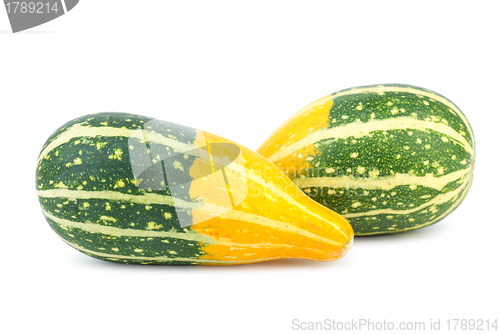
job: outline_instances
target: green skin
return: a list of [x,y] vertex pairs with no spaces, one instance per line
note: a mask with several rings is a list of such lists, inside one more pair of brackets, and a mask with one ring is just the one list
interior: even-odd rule
[[[57,185],[61,182],[70,190],[93,191],[114,191],[130,195],[141,196],[147,193],[171,195],[167,185],[164,190],[151,190],[140,188],[135,184],[129,154],[129,146],[128,137],[119,136],[109,137],[76,137],[48,152],[49,157],[42,159],[37,167],[36,178],[36,190],[58,189]],[[90,223],[121,228],[146,231],[151,230],[148,222],[154,222],[162,227],[155,226],[154,231],[187,232],[190,228],[181,228],[174,207],[166,204],[141,204],[130,201],[107,199],[73,199],[65,197],[47,198],[39,195],[39,201],[43,210],[59,218],[82,223]],[[199,262],[184,261],[125,259],[112,259],[89,252],[93,252],[146,257],[163,257],[196,259],[205,253],[201,250],[203,243],[196,241],[162,237],[114,236],[107,234],[89,232],[78,228],[64,227],[47,217],[48,223],[61,238],[86,250],[86,254],[100,259],[126,263],[191,265]],[[81,123],[92,128],[105,126],[119,128],[136,129],[151,120],[151,118],[128,114],[116,113],[102,113],[80,117],[67,123],[52,134],[45,144],[42,150],[59,135],[75,124]],[[192,144],[196,136],[196,130],[169,123],[170,133],[183,143]],[[162,152],[167,157],[172,151],[165,150],[165,145],[149,143],[150,147]],[[122,153],[121,160],[108,158],[119,148]],[[185,170],[189,170],[194,158],[181,161]],[[81,158],[81,164],[72,163],[77,158]],[[101,217],[113,217],[114,221],[107,219]],[[107,142],[102,146],[97,144]]]
[[[415,176],[424,176],[430,173],[437,177],[443,176],[459,170],[470,169],[470,177],[464,182],[471,182],[474,156],[474,152],[468,152],[451,138],[446,142],[442,140],[443,134],[433,131],[423,131],[415,129],[401,130],[375,131],[370,135],[358,138],[337,139],[333,138],[321,140],[316,146],[317,152],[309,166],[316,166],[301,173],[307,177],[339,177],[343,175],[352,175],[357,178],[370,178],[369,170],[378,170],[379,178],[392,176],[396,173],[407,174],[412,170]],[[456,208],[465,197],[468,191],[468,186],[455,199],[436,205],[432,211],[428,208],[405,214],[383,214],[348,217],[353,214],[382,209],[405,210],[416,208],[432,200],[436,196],[458,188],[461,184],[457,180],[449,183],[441,190],[418,185],[416,189],[410,189],[409,185],[397,186],[390,190],[370,189],[344,189],[339,188],[332,194],[328,194],[329,188],[312,187],[303,189],[312,199],[345,216],[351,224],[356,235],[394,233],[414,228],[432,221],[437,222],[452,211],[446,212],[452,207]],[[350,95],[336,97],[329,115],[329,128],[345,125],[359,119],[362,122],[369,122],[373,111],[377,120],[408,116],[415,111],[419,120],[432,116],[445,119],[450,127],[457,131],[464,131],[466,140],[474,148],[473,133],[467,133],[465,124],[459,116],[451,114],[447,105],[421,97],[416,94],[397,92],[387,92],[383,95],[369,93]],[[406,110],[395,115],[391,111],[395,107]],[[356,171],[359,166],[366,168],[362,175]],[[334,173],[325,172],[328,167],[336,168]],[[364,106],[361,111],[356,108],[360,102]],[[443,175],[438,172],[439,166],[443,168]],[[356,157],[352,157],[353,152],[359,153]],[[427,144],[431,145],[430,149],[424,148]],[[389,85],[391,86],[408,87],[403,85]],[[422,143],[416,143],[417,137]],[[430,161],[427,166],[423,161]],[[436,161],[440,166],[432,164]],[[360,205],[353,207],[358,201]],[[460,164],[464,159],[466,164]],[[426,195],[430,198],[420,198]],[[342,115],[349,116],[342,119]]]

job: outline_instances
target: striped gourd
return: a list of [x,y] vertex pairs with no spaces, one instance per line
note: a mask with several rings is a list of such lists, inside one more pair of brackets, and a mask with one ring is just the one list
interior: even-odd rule
[[69,245],[86,254],[100,259],[126,263],[180,265],[210,264],[219,265],[242,264],[282,258],[299,258],[322,261],[336,260],[350,249],[353,236],[352,228],[344,218],[305,196],[279,169],[256,153],[215,135],[190,128],[137,115],[118,113],[101,113],[81,117],[66,124],[54,132],[44,145],[37,162],[36,184],[38,197],[44,214],[52,229]]
[[475,144],[471,127],[463,113],[451,102],[441,95],[429,90],[406,85],[382,85],[358,87],[340,91],[316,101],[295,114],[277,129],[257,151],[279,167],[310,197],[339,213],[349,220],[356,235],[368,235],[400,232],[424,227],[440,221],[454,210],[466,196],[471,185],[475,154]]

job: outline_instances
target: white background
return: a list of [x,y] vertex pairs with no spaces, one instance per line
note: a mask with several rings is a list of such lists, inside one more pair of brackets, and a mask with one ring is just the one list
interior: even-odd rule
[[[499,316],[499,262],[498,145],[500,102],[500,37],[499,2],[442,2],[254,1],[82,1],[71,12],[60,18],[20,34],[12,34],[4,8],[0,7],[0,27],[1,197],[1,290],[0,333],[148,333],[201,332],[216,333],[287,333],[292,331],[292,320],[309,321],[367,319],[374,321],[426,321],[441,319],[441,329],[448,318],[492,319]],[[305,105],[332,92],[353,86],[384,83],[405,83],[432,89],[451,99],[464,111],[476,133],[477,151],[475,177],[469,197],[451,216],[431,227],[398,235],[357,238],[349,255],[333,263],[287,260],[231,267],[154,267],[111,264],[90,258],[64,244],[44,220],[35,193],[35,161],[45,140],[59,125],[84,114],[105,111],[132,112],[213,132],[255,150],[277,126]]]

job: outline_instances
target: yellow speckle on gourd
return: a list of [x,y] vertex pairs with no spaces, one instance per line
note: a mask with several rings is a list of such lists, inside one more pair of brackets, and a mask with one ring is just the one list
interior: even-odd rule
[[157,223],[153,221],[148,223],[147,228],[149,230],[155,230],[159,229],[163,227],[163,225],[159,224],[157,224]]
[[116,149],[115,149],[113,154],[108,157],[109,159],[122,160],[122,156],[123,152],[120,148]]
[[378,176],[380,172],[379,173],[378,169],[374,169],[369,171],[369,175],[372,179],[373,178]]
[[184,168],[181,162],[177,161],[175,161],[174,160],[173,165],[175,169],[180,169],[178,170],[184,171]]
[[99,150],[107,144],[107,142],[97,142],[96,145],[97,150]]
[[123,180],[119,180],[115,183],[114,188],[114,189],[118,188],[122,188],[125,187],[125,184]]

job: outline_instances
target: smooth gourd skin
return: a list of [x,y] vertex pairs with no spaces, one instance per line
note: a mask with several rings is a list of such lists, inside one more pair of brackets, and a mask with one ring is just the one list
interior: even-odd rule
[[470,125],[463,113],[449,100],[433,91],[408,85],[390,84],[384,85],[357,87],[337,92],[313,103],[298,112],[278,128],[256,151],[278,166],[309,196],[325,206],[343,215],[352,225],[356,235],[367,235],[393,233],[411,230],[434,224],[447,216],[464,200],[471,186],[475,155],[474,136]]
[[[37,163],[36,184],[40,205],[50,226],[64,241],[79,251],[99,259],[127,263],[175,265],[233,265],[285,258],[298,258],[321,261],[331,261],[341,257],[351,248],[353,233],[351,225],[341,216],[309,199],[274,165],[254,152],[221,137],[187,127],[132,114],[114,113],[101,113],[80,117],[66,124],[54,132],[43,147]],[[209,154],[199,156],[182,153],[193,149]],[[234,148],[240,154],[237,159],[231,158]],[[221,154],[220,149],[220,143],[224,144]]]

